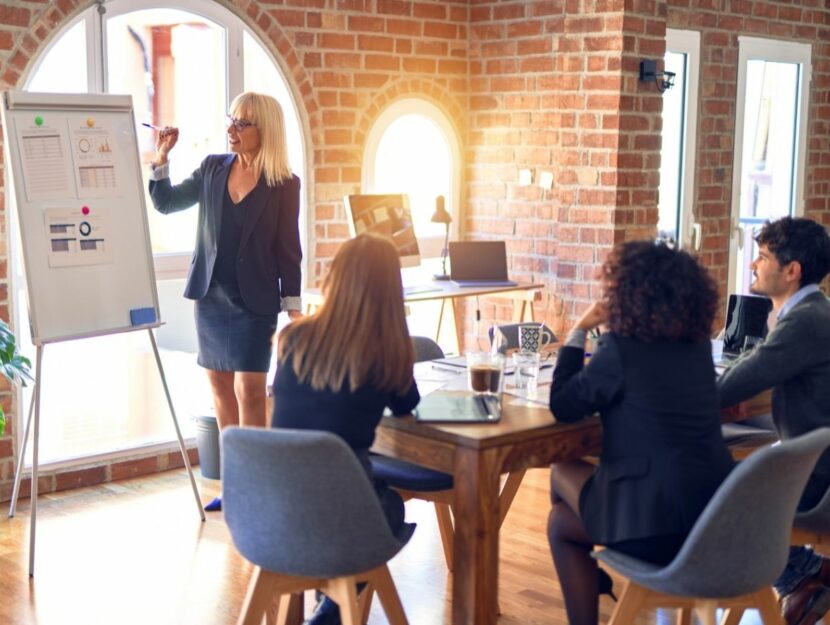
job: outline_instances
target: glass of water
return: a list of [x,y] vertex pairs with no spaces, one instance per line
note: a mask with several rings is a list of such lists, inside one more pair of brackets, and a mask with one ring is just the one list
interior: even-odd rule
[[514,384],[516,389],[526,391],[528,396],[534,396],[537,390],[540,365],[540,354],[536,352],[522,350],[513,354],[514,374]]

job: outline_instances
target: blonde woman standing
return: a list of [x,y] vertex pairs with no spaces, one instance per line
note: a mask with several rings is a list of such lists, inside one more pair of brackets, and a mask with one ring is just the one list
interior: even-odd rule
[[[413,377],[414,349],[406,324],[398,255],[390,239],[367,233],[346,242],[340,249],[323,284],[324,303],[316,313],[293,323],[280,333],[277,371],[273,387],[274,394],[273,427],[324,430],[337,434],[349,444],[372,479],[371,466],[368,456],[380,420],[387,406],[395,415],[409,414],[421,399]],[[402,527],[405,509],[399,495],[375,480],[375,489],[393,533]],[[340,622],[337,605],[324,596],[308,625],[334,625]]]
[[[189,178],[177,185],[171,184],[168,169],[168,155],[178,141],[178,128],[168,127],[159,132],[149,191],[156,210],[168,214],[199,204],[197,239],[184,294],[195,301],[195,317],[198,339],[198,363],[207,370],[220,429],[229,425],[264,426],[266,377],[271,358],[271,343],[280,310],[286,310],[291,318],[300,317],[301,253],[298,223],[300,179],[289,170],[283,112],[274,97],[246,92],[232,102],[227,127],[229,154],[209,155]],[[221,498],[216,498],[204,508],[211,511],[221,509]]]

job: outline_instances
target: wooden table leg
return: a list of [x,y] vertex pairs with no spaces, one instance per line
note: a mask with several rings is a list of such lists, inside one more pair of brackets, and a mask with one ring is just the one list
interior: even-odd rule
[[499,503],[499,474],[498,457],[495,450],[481,450],[459,447],[456,453],[454,510],[457,518],[453,557],[453,625],[495,625],[498,617],[498,558],[500,514]]

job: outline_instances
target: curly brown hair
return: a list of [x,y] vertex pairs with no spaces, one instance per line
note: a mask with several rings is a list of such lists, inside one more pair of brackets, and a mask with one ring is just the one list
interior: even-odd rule
[[697,342],[709,339],[714,316],[718,303],[718,292],[715,284],[705,268],[686,252],[672,249],[664,244],[633,240],[615,247],[602,267],[602,278],[604,285],[604,302],[608,312],[607,326],[617,334],[646,342],[667,341]]

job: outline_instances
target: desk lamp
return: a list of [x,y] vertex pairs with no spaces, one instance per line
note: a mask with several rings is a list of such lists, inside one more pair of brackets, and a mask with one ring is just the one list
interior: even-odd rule
[[436,196],[436,209],[430,221],[434,223],[440,223],[445,224],[445,240],[441,255],[442,261],[442,273],[434,275],[434,280],[449,280],[450,276],[446,273],[446,266],[448,254],[448,243],[450,223],[452,222],[451,215],[445,210],[445,200],[444,196]]

